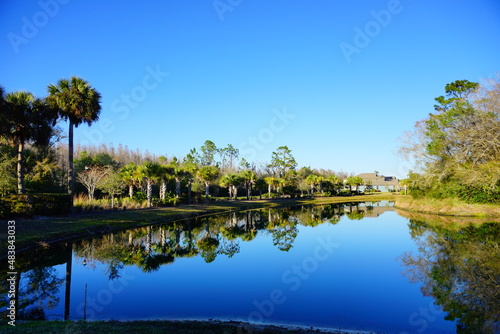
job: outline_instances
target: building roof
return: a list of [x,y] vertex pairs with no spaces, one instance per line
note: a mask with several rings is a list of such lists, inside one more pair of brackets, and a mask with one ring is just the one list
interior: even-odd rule
[[373,186],[394,186],[399,184],[399,180],[396,177],[392,176],[384,176],[377,173],[362,173],[357,175],[357,176],[362,178],[365,182],[370,181]]

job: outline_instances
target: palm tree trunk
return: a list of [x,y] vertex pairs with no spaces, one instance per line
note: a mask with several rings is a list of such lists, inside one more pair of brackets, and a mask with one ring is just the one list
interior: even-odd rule
[[72,258],[72,248],[70,244],[68,247],[69,252],[68,256],[69,256],[67,261],[66,264],[66,269],[65,290],[65,297],[64,316],[64,320],[68,320],[69,319],[70,311],[70,300],[71,290]]
[[73,140],[73,123],[70,118],[69,122],[68,143],[68,194],[70,195],[70,199],[71,207],[73,207],[74,187],[74,177],[73,156],[73,151],[74,147]]
[[132,199],[133,197],[134,187],[131,183],[129,186],[129,198]]
[[268,199],[270,199],[271,195],[271,184],[268,184]]
[[209,185],[211,185],[207,182],[205,182],[206,187],[205,192],[207,202],[209,199]]
[[25,194],[24,179],[23,157],[24,143],[23,141],[19,141],[18,145],[17,158],[17,168],[18,188],[18,194]]
[[151,207],[152,205],[152,184],[150,180],[148,178],[147,183],[147,197],[148,207]]
[[189,179],[188,184],[188,204],[191,204],[192,202],[191,190],[192,188],[192,181],[193,180]]
[[160,200],[164,201],[165,200],[166,194],[167,186],[165,181],[162,181],[160,189]]
[[176,197],[179,198],[181,193],[181,182],[180,178],[176,178],[175,181],[176,179]]

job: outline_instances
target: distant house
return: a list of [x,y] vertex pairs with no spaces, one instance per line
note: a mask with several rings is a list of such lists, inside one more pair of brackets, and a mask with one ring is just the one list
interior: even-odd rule
[[384,190],[393,189],[397,189],[399,185],[399,181],[396,177],[392,176],[384,176],[377,173],[362,173],[356,176],[363,178],[365,184],[369,184],[376,189]]

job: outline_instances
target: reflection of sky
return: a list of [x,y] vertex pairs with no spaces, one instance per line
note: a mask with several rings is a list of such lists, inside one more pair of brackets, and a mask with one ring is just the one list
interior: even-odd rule
[[[207,264],[201,257],[189,258],[177,258],[175,262],[161,267],[158,271],[146,274],[136,267],[127,266],[121,272],[122,278],[110,284],[103,265],[82,266],[82,258],[74,259],[71,301],[71,319],[81,319],[85,284],[88,284],[87,317],[95,319],[217,318],[230,318],[244,320],[262,320],[266,322],[278,322],[371,330],[397,333],[404,331],[415,333],[422,329],[425,317],[418,314],[421,309],[429,309],[432,304],[432,298],[423,297],[417,284],[411,284],[401,273],[403,269],[397,258],[407,251],[417,251],[409,233],[406,219],[399,216],[394,212],[387,212],[377,218],[367,218],[360,220],[350,220],[345,216],[335,225],[327,223],[314,227],[298,225],[299,233],[289,252],[283,252],[273,245],[273,239],[268,231],[260,231],[255,239],[249,242],[238,241],[242,250],[231,258],[219,254],[214,262]],[[439,314],[435,320],[426,322],[425,333],[454,333],[454,324],[443,320],[444,314]],[[321,249],[321,260],[315,259],[315,252],[321,245],[318,239],[335,244],[331,255]],[[282,290],[284,303],[270,306],[270,295],[275,289]],[[61,300],[57,308],[50,310],[49,314],[63,314],[64,290],[63,285],[60,290]],[[292,271],[295,265],[302,269],[300,274]],[[58,266],[61,277],[64,273],[65,266]]]

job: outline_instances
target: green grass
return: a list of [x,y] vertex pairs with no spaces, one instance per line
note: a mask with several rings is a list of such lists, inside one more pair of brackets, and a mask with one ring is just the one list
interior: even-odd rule
[[[35,219],[16,219],[16,250],[22,250],[42,244],[94,235],[109,233],[113,231],[139,227],[211,214],[216,214],[230,211],[273,207],[316,204],[321,204],[362,201],[375,201],[393,199],[393,194],[384,194],[365,195],[346,197],[328,197],[312,198],[239,201],[215,201],[207,204],[182,205],[175,207],[155,208],[147,209],[103,212],[82,214],[66,217]],[[0,240],[7,240],[7,219],[1,223]],[[4,248],[1,253],[6,253]],[[2,247],[6,247],[3,243]]]

